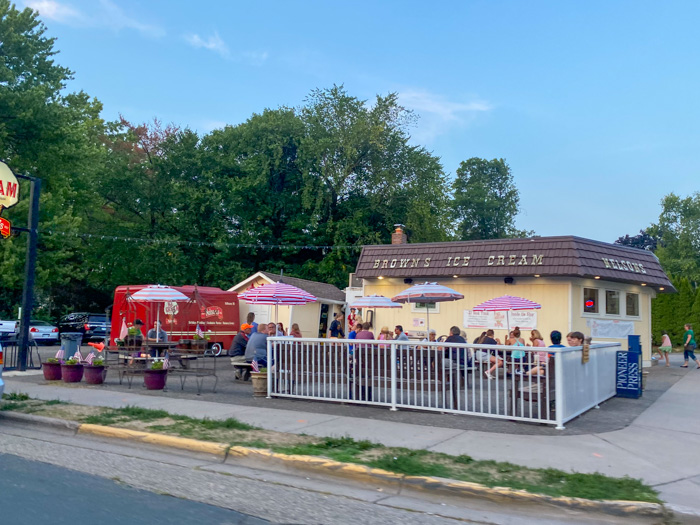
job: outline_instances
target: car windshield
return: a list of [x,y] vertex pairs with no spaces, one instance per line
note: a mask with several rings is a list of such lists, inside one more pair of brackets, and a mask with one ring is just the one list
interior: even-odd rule
[[37,321],[33,320],[31,321],[30,322],[30,326],[52,326],[52,324],[45,321]]

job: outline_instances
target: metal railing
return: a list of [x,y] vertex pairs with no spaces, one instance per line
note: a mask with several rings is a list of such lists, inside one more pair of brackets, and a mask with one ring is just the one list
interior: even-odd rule
[[615,353],[621,346],[617,343],[591,344],[589,363],[581,363],[581,347],[546,348],[447,343],[271,337],[268,341],[268,363],[274,363],[268,370],[268,397],[284,397],[386,406],[393,410],[404,408],[455,413],[556,425],[562,429],[564,423],[615,395]]
[[[0,340],[0,345],[2,346],[4,357],[4,369],[7,371],[19,370],[19,366],[20,348],[16,337],[7,337]],[[41,369],[41,363],[38,346],[34,340],[30,338],[27,350],[27,360],[26,369]]]

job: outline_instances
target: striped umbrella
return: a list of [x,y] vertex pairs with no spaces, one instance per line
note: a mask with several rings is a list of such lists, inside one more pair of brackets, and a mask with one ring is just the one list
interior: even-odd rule
[[[170,287],[161,285],[150,285],[128,296],[128,300],[138,302],[153,302],[157,303],[176,302],[185,302],[190,300],[190,298],[178,291]],[[160,325],[159,315],[160,313],[160,307],[157,310],[157,320]],[[160,334],[156,331],[156,343]]]
[[[473,308],[473,311],[501,311],[522,310],[541,309],[541,305],[533,301],[515,296],[506,295],[492,299],[491,299],[480,304]],[[510,333],[509,315],[506,315],[508,336]]]
[[275,324],[277,324],[277,307],[280,305],[302,305],[318,300],[315,296],[297,287],[284,283],[276,282],[249,289],[238,296],[241,299],[252,304],[275,305]]
[[402,306],[400,303],[394,302],[390,299],[381,295],[369,295],[371,296],[360,297],[349,306],[352,308],[366,308],[370,309],[377,308],[401,308]]
[[[426,283],[415,285],[403,291],[396,296],[391,301],[403,303],[429,303],[431,304],[439,302],[453,301],[463,299],[464,295],[448,287],[434,283]],[[428,334],[430,330],[429,321],[429,309],[426,307]]]
[[500,311],[519,310],[540,309],[541,305],[533,301],[515,296],[506,295],[497,298],[491,299],[478,305],[472,309],[475,311]]

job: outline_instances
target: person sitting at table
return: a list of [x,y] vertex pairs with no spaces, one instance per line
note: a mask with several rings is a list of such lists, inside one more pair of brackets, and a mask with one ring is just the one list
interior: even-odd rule
[[[265,353],[267,348],[267,325],[263,324],[259,324],[256,332],[252,332],[247,345],[245,353],[245,361],[249,363],[254,360],[258,349],[264,349]],[[274,331],[274,324],[273,329]]]
[[279,322],[277,325],[276,330],[276,334],[278,337],[281,336],[287,336],[286,330],[284,328],[283,323]]
[[[234,365],[234,374],[236,379],[240,379],[242,368],[235,366],[236,363],[246,363],[245,354],[252,327],[250,324],[245,323],[241,325],[240,330],[234,338],[228,352],[231,357],[231,363]],[[249,371],[245,370],[242,376],[242,380],[247,380],[247,376],[249,376]]]
[[147,341],[158,342],[167,342],[167,334],[161,327],[161,321],[156,321],[152,329],[148,331],[147,336]]
[[302,338],[303,336],[298,324],[297,323],[293,323],[290,332],[290,336],[297,338]]

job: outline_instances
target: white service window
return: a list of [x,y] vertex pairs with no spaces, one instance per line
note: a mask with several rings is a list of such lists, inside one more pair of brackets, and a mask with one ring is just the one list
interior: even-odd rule
[[606,302],[606,314],[611,315],[620,315],[620,292],[616,290],[605,290]]
[[626,315],[629,317],[639,317],[640,313],[639,300],[639,294],[633,293],[626,293]]

